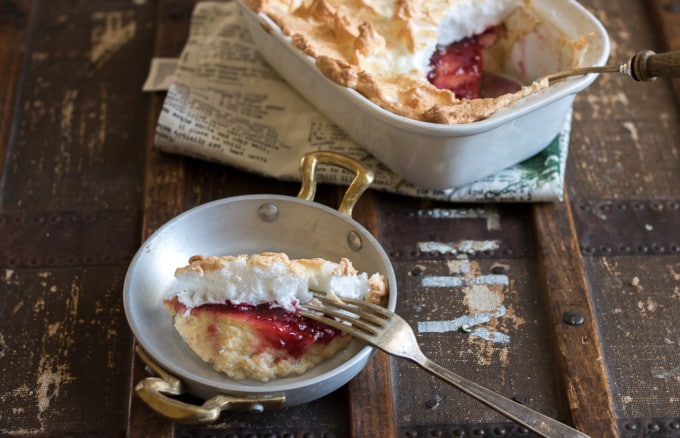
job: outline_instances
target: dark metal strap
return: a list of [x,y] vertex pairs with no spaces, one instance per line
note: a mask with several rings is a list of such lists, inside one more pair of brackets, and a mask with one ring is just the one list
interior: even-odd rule
[[93,210],[89,211],[13,212],[0,214],[0,267],[9,268],[27,268],[65,266],[119,265],[129,263],[140,244],[140,227],[141,221],[140,210]]

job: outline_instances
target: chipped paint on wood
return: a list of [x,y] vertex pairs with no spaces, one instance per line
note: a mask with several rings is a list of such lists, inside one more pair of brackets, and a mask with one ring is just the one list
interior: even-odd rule
[[428,276],[423,278],[422,286],[429,287],[458,287],[485,284],[508,285],[509,281],[507,276],[491,274],[489,275],[482,275],[470,278],[458,276]]
[[118,11],[101,11],[93,14],[92,19],[96,24],[93,26],[91,38],[91,47],[90,59],[91,63],[100,66],[110,59],[113,55],[125,45],[134,39],[137,30],[137,25],[135,21],[131,19],[131,14]]
[[417,242],[418,250],[424,253],[434,252],[442,254],[463,254],[472,255],[478,252],[497,250],[500,246],[499,242],[495,240],[484,241],[468,240],[459,240],[461,241],[447,243],[434,241],[428,242]]
[[492,358],[495,354],[501,362],[507,365],[508,355],[507,345],[511,342],[510,331],[525,322],[514,313],[505,302],[510,284],[509,276],[502,274],[482,274],[478,262],[462,257],[448,262],[450,276],[434,275],[424,275],[421,280],[421,287],[459,289],[464,293],[463,304],[468,308],[467,313],[452,319],[417,321],[418,333],[442,333],[459,331],[465,329],[470,343],[478,352],[476,357],[479,365],[489,365],[494,362]]
[[441,208],[429,209],[423,209],[418,211],[418,216],[425,217],[429,217],[439,219],[485,219],[486,223],[487,231],[497,231],[501,229],[500,214],[496,208],[490,206],[486,206],[481,208],[449,208],[445,209]]
[[[38,409],[37,419],[44,425],[44,416],[53,401],[59,397],[64,384],[73,382],[76,378],[70,374],[70,348],[73,342],[74,332],[78,324],[78,306],[80,290],[77,279],[74,279],[70,286],[70,290],[64,302],[66,309],[66,319],[51,322],[47,319],[49,312],[45,316],[46,330],[43,334],[42,338],[39,364],[35,391]],[[51,293],[52,288],[44,281],[40,283],[47,289],[47,294]],[[43,278],[49,277],[49,273],[43,273]],[[42,297],[38,300],[43,301]]]

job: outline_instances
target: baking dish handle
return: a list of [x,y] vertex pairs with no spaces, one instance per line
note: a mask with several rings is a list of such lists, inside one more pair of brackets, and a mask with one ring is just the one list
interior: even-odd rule
[[200,406],[169,397],[164,394],[180,395],[185,392],[181,381],[170,374],[152,360],[150,356],[137,345],[135,350],[140,359],[159,377],[149,377],[141,380],[135,387],[136,393],[151,409],[164,416],[180,423],[208,423],[217,420],[223,411],[242,411],[261,412],[267,409],[281,407],[286,399],[284,395],[263,396],[259,398],[243,397],[227,395],[218,395],[207,400]]
[[302,186],[297,197],[312,201],[314,199],[316,187],[316,168],[319,163],[331,164],[355,172],[355,177],[347,189],[338,209],[339,212],[347,216],[351,217],[353,208],[360,197],[373,181],[374,175],[372,171],[357,161],[347,156],[338,153],[326,151],[318,151],[305,154],[301,160],[300,167]]

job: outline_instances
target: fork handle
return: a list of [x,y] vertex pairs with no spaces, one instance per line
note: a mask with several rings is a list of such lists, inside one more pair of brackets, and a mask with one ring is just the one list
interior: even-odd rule
[[458,389],[511,419],[544,437],[558,437],[589,438],[585,434],[565,424],[496,393],[456,374],[423,356],[422,358],[409,358],[432,374],[442,379]]
[[634,79],[638,81],[652,81],[659,77],[680,77],[680,51],[677,51],[658,54],[650,50],[643,50],[632,56],[624,67],[628,69],[627,73]]

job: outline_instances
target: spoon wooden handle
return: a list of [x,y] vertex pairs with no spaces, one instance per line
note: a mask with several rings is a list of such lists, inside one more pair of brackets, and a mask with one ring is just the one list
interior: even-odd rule
[[638,81],[651,81],[659,77],[680,77],[680,51],[669,52],[657,54],[649,50],[637,52],[628,62],[629,75],[634,79]]

